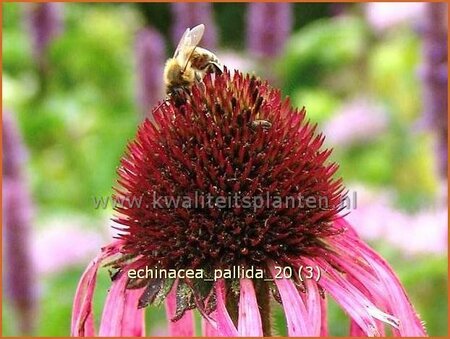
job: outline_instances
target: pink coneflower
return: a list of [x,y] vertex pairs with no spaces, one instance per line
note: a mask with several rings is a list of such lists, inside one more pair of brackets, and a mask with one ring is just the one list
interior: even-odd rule
[[[72,335],[90,336],[95,334],[92,310],[92,299],[98,269],[103,265],[116,270],[112,276],[112,285],[106,300],[98,335],[144,336],[144,311],[146,306],[165,303],[171,336],[194,336],[193,308],[203,315],[203,335],[242,336],[271,336],[271,303],[278,302],[284,308],[289,336],[312,336],[327,335],[326,314],[326,298],[331,295],[351,318],[351,335],[383,335],[387,326],[395,335],[424,336],[425,331],[396,276],[386,262],[360,239],[349,224],[339,215],[344,190],[340,180],[332,179],[338,165],[327,161],[331,151],[321,148],[325,137],[315,133],[315,127],[305,121],[305,110],[292,109],[288,100],[282,101],[280,92],[271,88],[267,83],[237,72],[232,76],[227,71],[213,80],[209,75],[180,101],[172,99],[154,109],[154,122],[144,120],[121,162],[117,195],[124,198],[140,197],[139,203],[117,208],[120,233],[117,240],[104,248],[97,258],[92,261],[81,279],[75,298],[72,321]],[[132,278],[138,269],[195,270],[205,273],[204,278]],[[217,273],[236,268],[262,270],[263,276],[250,278],[246,275],[211,279]],[[301,196],[313,203],[294,206],[275,204],[275,200]],[[213,204],[199,205],[196,197],[212,196]],[[238,203],[222,202],[232,195],[242,198]],[[254,120],[264,120],[271,124],[257,124]],[[244,207],[244,198],[254,203]],[[164,200],[160,197],[172,198],[176,201]],[[325,197],[326,205],[318,204]]]

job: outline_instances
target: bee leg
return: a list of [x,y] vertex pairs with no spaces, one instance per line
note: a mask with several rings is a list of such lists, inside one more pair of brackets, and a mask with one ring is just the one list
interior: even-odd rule
[[257,119],[257,120],[252,121],[252,127],[254,128],[258,128],[256,127],[261,126],[264,130],[268,130],[272,125],[272,123],[266,120],[261,119]]

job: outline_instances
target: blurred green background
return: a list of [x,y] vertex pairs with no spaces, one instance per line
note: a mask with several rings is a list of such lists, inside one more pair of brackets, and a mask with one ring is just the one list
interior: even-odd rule
[[[246,65],[246,70],[268,78],[290,97],[294,106],[306,106],[309,118],[330,137],[327,144],[335,149],[333,157],[340,165],[339,174],[350,189],[357,186],[359,208],[369,214],[354,212],[353,222],[360,232],[394,267],[426,325],[430,335],[445,335],[447,331],[447,211],[446,178],[439,174],[435,164],[434,131],[420,129],[423,85],[417,74],[422,61],[421,38],[414,26],[417,17],[403,18],[381,28],[370,18],[368,5],[360,4],[293,4],[293,30],[279,55],[270,59],[270,68],[266,59],[254,56],[246,48],[246,4],[213,4],[213,13],[218,39],[216,54],[226,53],[231,59]],[[28,152],[25,171],[35,208],[32,227],[35,275],[38,303],[35,336],[63,336],[69,334],[72,299],[81,273],[101,245],[109,242],[112,208],[94,209],[93,197],[110,196],[116,179],[116,170],[127,143],[133,137],[142,118],[136,98],[137,68],[134,52],[135,33],[149,23],[165,36],[167,57],[171,56],[174,46],[170,31],[172,19],[171,4],[64,4],[63,29],[47,48],[45,72],[37,65],[26,20],[26,4],[3,3],[3,99],[3,108],[10,110],[17,122]],[[347,335],[348,321],[337,307],[332,306],[329,317],[331,335]],[[4,293],[3,304],[3,335],[17,335],[16,317]],[[109,283],[108,273],[104,269],[99,275],[95,306],[98,320]],[[148,316],[151,323],[149,334],[164,334],[165,315],[162,309],[151,309]],[[370,233],[364,231],[364,224],[374,223]],[[275,319],[282,323],[283,317],[279,309]],[[279,324],[280,334],[286,334]],[[389,226],[382,225],[390,218]]]

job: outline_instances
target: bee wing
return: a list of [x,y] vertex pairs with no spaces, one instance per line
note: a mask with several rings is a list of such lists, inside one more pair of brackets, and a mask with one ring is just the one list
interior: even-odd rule
[[190,41],[189,42],[189,47],[195,47],[198,45],[202,38],[204,33],[205,28],[204,24],[201,24],[194,27],[189,31],[188,36]]
[[192,52],[192,48],[195,48],[199,43],[204,33],[205,26],[202,24],[196,26],[191,29],[187,28],[182,37],[176,49],[174,54],[174,58],[177,58],[181,65],[187,62],[189,57]]
[[184,47],[186,44],[187,37],[190,31],[190,30],[188,27],[185,32],[184,32],[182,36],[174,53],[174,56],[172,57],[176,58],[179,56],[180,52]]

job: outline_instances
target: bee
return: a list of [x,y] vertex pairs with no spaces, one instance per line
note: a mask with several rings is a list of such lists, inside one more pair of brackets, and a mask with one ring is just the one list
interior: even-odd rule
[[259,126],[263,126],[261,127],[265,130],[271,129],[269,128],[273,125],[272,124],[270,121],[261,119],[257,119],[253,121],[252,122],[252,126],[253,128],[257,128]]
[[166,88],[166,92],[169,96],[179,99],[182,92],[190,93],[190,88],[197,82],[201,82],[207,73],[216,73],[221,74],[223,71],[223,67],[219,62],[215,54],[204,48],[197,47],[204,33],[205,26],[201,24],[190,29],[186,29],[176,49],[173,57],[167,60],[164,71],[164,80]]

